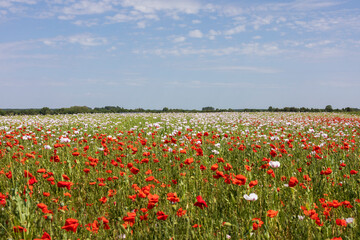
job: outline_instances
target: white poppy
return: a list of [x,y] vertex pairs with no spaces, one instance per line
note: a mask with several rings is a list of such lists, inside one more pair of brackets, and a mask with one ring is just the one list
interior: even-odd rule
[[245,197],[243,198],[249,201],[256,201],[258,198],[257,194],[253,193],[252,193],[248,195],[246,194],[242,197]]
[[276,161],[270,161],[269,163],[270,167],[275,168],[281,167],[280,166],[280,162]]

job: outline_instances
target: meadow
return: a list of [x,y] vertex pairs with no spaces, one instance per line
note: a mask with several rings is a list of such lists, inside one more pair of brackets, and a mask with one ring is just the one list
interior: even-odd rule
[[359,146],[360,118],[344,114],[324,113],[184,113],[132,114],[90,114],[39,116],[0,116],[0,239],[219,239],[360,239],[360,192],[359,185],[360,151]]

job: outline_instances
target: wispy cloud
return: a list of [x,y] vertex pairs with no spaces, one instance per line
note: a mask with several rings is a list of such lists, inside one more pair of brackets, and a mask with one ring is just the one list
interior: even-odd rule
[[265,82],[266,83],[261,82],[239,81],[235,82],[235,81],[231,82],[227,81],[218,81],[212,82],[196,80],[191,80],[193,81],[172,81],[163,83],[164,85],[176,87],[191,88],[220,88],[218,87],[225,88],[255,88],[257,89],[262,88],[269,89],[282,88],[286,88],[284,87],[286,86],[273,83]]
[[106,38],[102,37],[95,37],[90,34],[76,34],[78,35],[67,36],[69,37],[59,36],[54,38],[44,39],[41,41],[46,45],[52,46],[66,43],[77,44],[88,47],[104,45],[108,42]]
[[202,8],[202,4],[200,2],[192,0],[173,1],[165,0],[122,0],[120,4],[124,7],[130,7],[140,12],[145,13],[154,13],[158,11],[171,11],[179,13],[194,14],[198,13]]
[[100,14],[113,10],[113,6],[112,1],[104,0],[100,1],[80,0],[81,1],[77,1],[69,6],[64,7],[61,12],[66,15],[81,15]]
[[199,30],[198,29],[190,31],[188,35],[190,36],[188,37],[195,38],[201,38],[203,37],[203,33]]
[[226,30],[222,33],[225,35],[231,35],[236,34],[242,32],[244,32],[246,28],[244,25],[241,25],[237,26],[233,28]]
[[239,47],[214,48],[193,48],[189,47],[185,48],[180,48],[164,49],[160,48],[148,50],[135,50],[134,53],[139,54],[152,54],[160,56],[164,56],[171,55],[175,56],[188,55],[211,55],[215,56],[234,55],[254,55],[267,56],[280,54],[283,51],[275,44],[265,44],[261,45],[257,43],[250,43],[248,44],[243,44]]
[[187,39],[183,36],[178,36],[180,37],[175,37],[173,40],[174,43],[178,43],[183,42]]
[[245,66],[216,66],[218,67],[204,68],[200,68],[201,70],[214,71],[226,71],[226,72],[230,71],[232,72],[237,71],[241,71],[258,73],[273,74],[281,72],[280,70],[271,68],[263,67]]

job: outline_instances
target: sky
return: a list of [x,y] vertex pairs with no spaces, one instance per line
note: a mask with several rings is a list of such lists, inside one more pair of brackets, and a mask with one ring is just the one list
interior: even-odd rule
[[243,108],[294,107],[324,108],[327,104],[335,108],[360,107],[360,1],[355,0],[160,0],[0,0],[0,108],[28,108],[84,106],[92,107],[117,106],[128,108],[160,109],[165,108],[200,109],[204,107],[243,109]]

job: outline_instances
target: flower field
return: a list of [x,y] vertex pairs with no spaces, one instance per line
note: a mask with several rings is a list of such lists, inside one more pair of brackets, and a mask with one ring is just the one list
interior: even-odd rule
[[360,239],[360,172],[360,151],[359,147],[360,129],[360,119],[346,114],[272,113],[220,113],[166,114],[89,114],[46,116],[18,116],[0,117],[0,239],[193,239]]

